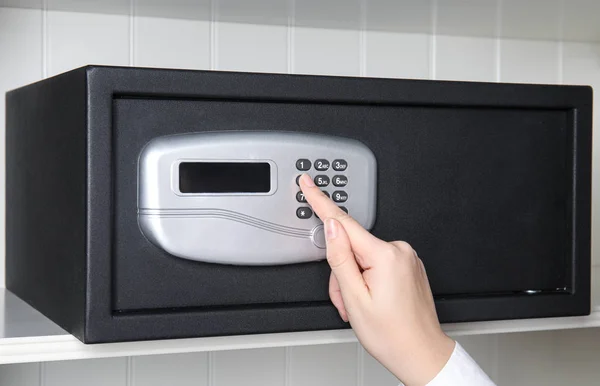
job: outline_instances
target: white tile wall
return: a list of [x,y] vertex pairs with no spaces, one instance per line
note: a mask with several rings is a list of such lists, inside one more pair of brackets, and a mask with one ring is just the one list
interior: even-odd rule
[[93,13],[77,13],[57,11],[49,11],[47,15],[45,34],[47,69],[47,74],[51,76],[74,68],[89,64],[128,65],[130,48],[129,29],[129,17],[121,15],[108,15]]
[[128,358],[127,365],[127,386],[161,386],[174,384],[174,379],[177,386],[209,386],[208,353],[190,353],[188,354],[180,354],[162,355],[144,356],[133,358]]
[[357,363],[358,353],[358,344],[344,344],[313,346],[295,347],[290,349],[290,386],[303,386],[307,385],[316,386],[358,386],[357,380],[359,375]]
[[50,362],[42,364],[42,381],[44,386],[84,386],[125,386],[130,383],[128,373],[130,368],[127,364],[128,358],[109,358],[107,359],[100,359],[69,361]]
[[234,385],[257,386],[271,386],[284,385],[286,381],[287,364],[286,349],[282,348],[227,351],[214,353],[213,378],[213,384],[219,386]]
[[519,40],[506,39],[501,41],[500,80],[504,82],[533,83],[559,83],[561,75],[559,71],[561,61],[559,59],[559,43],[551,41]]
[[436,36],[436,42],[435,75],[436,79],[453,80],[484,81],[494,81],[498,62],[496,58],[496,40],[491,38],[448,36]]
[[[523,8],[517,0],[434,0],[430,1],[352,0],[340,11],[333,0],[259,0],[260,6],[252,7],[245,0],[178,0],[172,4],[178,9],[169,15],[153,0],[114,1],[116,7],[132,5],[132,15],[85,13],[87,5],[78,13],[60,11],[65,0],[47,0],[50,11],[0,8],[0,92],[88,63],[190,68],[419,78],[592,84],[600,89],[600,44],[564,41],[559,40],[562,29],[566,39],[588,38],[597,32],[565,28],[583,18],[595,18],[594,14],[581,13],[569,1],[563,14],[555,10],[563,5],[560,0],[530,2]],[[227,386],[242,384],[298,386],[305,385],[394,385],[398,381],[356,344],[142,357],[0,366],[0,386],[149,385],[161,384]],[[595,385],[600,374],[597,364],[600,330],[571,331],[470,337],[459,340],[499,385]],[[599,190],[600,157],[595,157],[594,192]],[[600,207],[593,205],[594,230],[600,225]],[[600,265],[599,243],[593,241],[594,260]],[[0,253],[0,286],[4,286],[3,257]],[[4,103],[0,107],[0,129],[4,128]],[[0,134],[0,160],[4,155],[4,136]],[[178,19],[175,15],[208,15]],[[0,168],[0,183],[4,182],[4,169]],[[476,23],[462,23],[466,18],[475,19]],[[513,39],[522,36],[542,40]],[[320,12],[323,17],[319,22],[314,16]],[[531,20],[531,29],[522,20]],[[1,195],[0,212],[4,211]],[[256,12],[261,7],[269,12]]]

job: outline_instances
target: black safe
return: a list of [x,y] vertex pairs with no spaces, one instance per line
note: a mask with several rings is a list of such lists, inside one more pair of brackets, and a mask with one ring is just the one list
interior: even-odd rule
[[346,328],[328,299],[329,268],[326,261],[263,267],[210,264],[175,258],[157,248],[142,235],[136,218],[137,162],[143,147],[154,138],[171,134],[232,130],[292,131],[328,134],[356,139],[370,147],[377,160],[377,218],[371,233],[385,240],[406,240],[417,250],[427,269],[441,322],[583,315],[590,312],[590,239],[592,90],[588,87],[380,79],[171,70],[88,66],[9,92],[6,101],[6,287],[85,343]]

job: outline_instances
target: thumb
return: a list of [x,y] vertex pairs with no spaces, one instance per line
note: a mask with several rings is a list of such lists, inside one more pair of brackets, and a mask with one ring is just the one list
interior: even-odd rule
[[329,217],[325,222],[325,230],[327,250],[327,260],[338,282],[345,304],[348,305],[347,301],[353,302],[363,297],[368,295],[368,291],[351,246],[349,237],[341,223],[337,220]]

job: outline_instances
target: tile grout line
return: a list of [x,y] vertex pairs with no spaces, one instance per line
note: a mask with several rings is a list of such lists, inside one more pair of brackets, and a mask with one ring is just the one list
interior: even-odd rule
[[285,376],[284,382],[284,386],[291,386],[292,382],[291,381],[291,353],[292,347],[288,346],[286,346],[284,352],[285,357],[284,370],[284,378]]
[[503,0],[497,0],[496,30],[495,49],[495,82],[501,82],[501,49],[502,37],[503,9]]
[[558,23],[559,35],[558,48],[557,50],[558,60],[558,84],[564,84],[564,34],[565,12],[565,0],[561,0],[559,3],[559,18]]
[[359,43],[359,74],[361,77],[365,77],[367,73],[367,0],[360,0],[360,20]]
[[215,357],[214,359],[215,352],[213,351],[209,351],[207,357],[207,385],[210,386],[214,386],[215,384]]
[[48,14],[48,0],[42,0],[42,78],[47,78],[48,74],[48,20],[47,22]]
[[360,343],[356,343],[357,351],[357,364],[356,368],[357,376],[357,383],[356,381],[357,386],[364,386],[365,381],[364,376],[364,350],[361,345]]
[[45,386],[46,382],[46,363],[44,362],[40,362],[39,365],[39,383],[38,381],[39,386]]
[[491,376],[493,381],[499,384],[499,334],[495,334],[492,336],[493,342],[492,358],[493,368],[492,366]]
[[135,41],[135,9],[136,7],[135,0],[130,0],[130,4],[129,27],[129,66],[135,66],[135,45],[134,47]]
[[430,48],[430,55],[429,78],[435,80],[437,76],[437,70],[436,66],[437,56],[437,34],[438,12],[438,0],[432,0],[431,5],[431,25]]
[[294,53],[295,49],[295,0],[288,0],[288,15],[287,38],[287,72],[292,75],[295,71],[295,57]]
[[210,60],[210,69],[214,70],[218,68],[218,46],[217,48],[218,38],[217,34],[218,32],[217,24],[218,16],[218,0],[210,0],[210,21],[209,23],[210,27],[209,31],[210,37],[210,54],[209,52]]

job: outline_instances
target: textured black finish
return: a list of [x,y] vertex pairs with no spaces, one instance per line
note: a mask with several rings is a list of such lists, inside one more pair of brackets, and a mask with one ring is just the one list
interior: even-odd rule
[[84,340],[86,279],[86,128],[86,70],[80,69],[6,94],[6,282],[7,288],[79,338]]
[[[7,287],[88,343],[96,342],[339,328],[345,328],[327,298],[328,266],[323,262],[274,267],[234,267],[193,262],[168,256],[149,243],[138,229],[136,217],[136,168],[139,151],[152,137],[169,134],[213,130],[285,130],[317,132],[360,139],[375,152],[378,162],[378,213],[373,233],[385,239],[406,239],[418,250],[427,267],[442,322],[587,314],[590,308],[591,88],[582,87],[470,83],[94,67],[84,68],[62,77],[70,81],[56,89],[61,76],[10,94],[7,101],[7,169],[7,231]],[[33,192],[23,171],[33,172],[44,161],[43,171],[64,170],[55,180],[45,176]],[[61,262],[45,271],[54,273],[54,279],[40,278],[36,269],[49,254]],[[72,213],[65,226],[57,226],[53,213]],[[74,291],[67,303],[52,286]],[[22,134],[23,125],[41,138],[38,142]],[[51,237],[39,239],[35,234],[49,227]],[[42,182],[49,184],[50,196],[40,195]],[[545,294],[525,295],[527,290],[543,290]],[[35,197],[36,205],[25,204]]]

